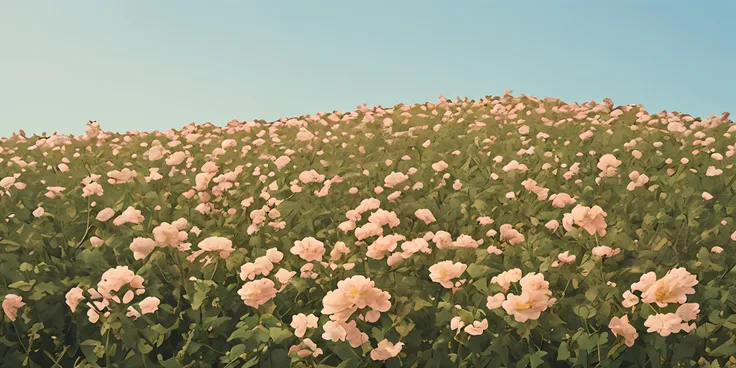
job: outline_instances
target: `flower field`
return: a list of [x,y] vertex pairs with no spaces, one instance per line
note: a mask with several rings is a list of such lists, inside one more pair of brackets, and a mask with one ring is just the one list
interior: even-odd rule
[[568,104],[556,99],[514,95],[506,94],[476,100],[460,99],[385,108],[361,106],[352,112],[328,112],[274,121],[229,122],[224,128],[205,123],[163,132],[109,133],[91,121],[84,136],[18,134],[0,140],[0,294],[3,309],[0,356],[3,367],[511,367],[736,367],[736,168],[736,128],[725,114],[701,119],[675,112],[648,113],[639,105],[617,106],[611,101]]

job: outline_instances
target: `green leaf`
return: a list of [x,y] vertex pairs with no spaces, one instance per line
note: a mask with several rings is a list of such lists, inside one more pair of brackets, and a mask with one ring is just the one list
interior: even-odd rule
[[282,328],[275,327],[271,327],[270,329],[269,327],[270,336],[274,343],[279,344],[285,340],[293,336],[293,334],[290,330]]

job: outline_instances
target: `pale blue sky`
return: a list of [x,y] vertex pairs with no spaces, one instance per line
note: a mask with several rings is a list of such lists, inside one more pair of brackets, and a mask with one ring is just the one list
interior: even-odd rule
[[642,103],[649,111],[674,110],[701,116],[736,110],[736,36],[732,26],[736,13],[736,1],[632,0],[600,1],[319,1],[40,1],[0,0],[0,136],[22,128],[28,133],[48,132],[81,133],[87,120],[98,120],[104,129],[116,131],[179,128],[192,122],[222,125],[231,120],[273,119],[331,110],[351,111],[361,103],[391,105],[400,102],[435,101],[438,94],[476,98],[511,88],[516,93],[557,97],[570,102],[612,98],[616,104]]

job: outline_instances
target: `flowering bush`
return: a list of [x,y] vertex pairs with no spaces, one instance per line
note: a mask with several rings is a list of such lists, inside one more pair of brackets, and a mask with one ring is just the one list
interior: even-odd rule
[[2,366],[235,367],[627,367],[722,366],[736,363],[736,291],[734,130],[727,114],[700,119],[678,113],[649,114],[640,106],[614,106],[612,101],[566,104],[553,98],[513,97],[509,92],[503,96],[373,108],[362,105],[353,113],[331,112],[267,122],[230,122],[225,128],[207,124],[160,132],[106,133],[93,121],[84,135],[14,136],[0,140],[0,295],[4,312],[0,349]]

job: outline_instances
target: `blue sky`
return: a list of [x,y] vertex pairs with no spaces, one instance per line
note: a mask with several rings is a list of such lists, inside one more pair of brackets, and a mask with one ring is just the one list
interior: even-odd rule
[[183,1],[39,1],[3,1],[0,13],[0,137],[22,128],[28,133],[52,132],[83,133],[86,120],[98,120],[104,129],[116,131],[179,128],[192,122],[222,125],[231,120],[271,119],[332,110],[350,111],[364,102],[370,105],[435,101],[438,94],[476,98],[513,89],[515,94],[558,97],[569,102],[612,98],[616,104],[642,103],[649,111],[674,110],[701,116],[736,110],[736,35],[729,25],[736,14],[735,1],[492,1]]

